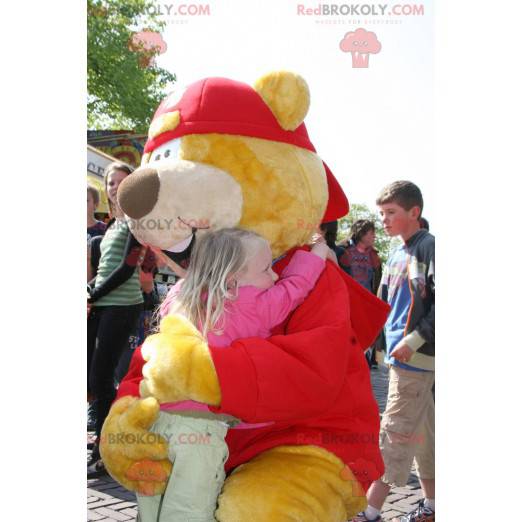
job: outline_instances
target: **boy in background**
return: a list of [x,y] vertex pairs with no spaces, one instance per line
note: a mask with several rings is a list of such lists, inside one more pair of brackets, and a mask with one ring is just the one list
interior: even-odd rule
[[98,190],[94,187],[90,185],[87,185],[87,236],[88,241],[91,238],[104,235],[106,229],[106,225],[101,221],[97,220],[95,216],[95,212],[100,200],[100,196]]
[[424,497],[417,507],[408,514],[394,520],[394,522],[435,522],[434,419],[434,402],[432,392],[435,374],[435,239],[426,229],[421,229],[420,220],[423,207],[422,193],[415,184],[407,181],[397,181],[384,188],[376,201],[386,234],[390,236],[400,236],[402,244],[393,251],[385,267],[378,295],[392,307],[384,329],[386,348],[385,362],[390,368],[389,388],[386,409],[381,420],[380,447],[385,466],[385,473],[381,479],[373,483],[367,492],[368,508],[353,518],[352,522],[381,522],[380,511],[392,485],[399,487],[406,485],[414,459]]

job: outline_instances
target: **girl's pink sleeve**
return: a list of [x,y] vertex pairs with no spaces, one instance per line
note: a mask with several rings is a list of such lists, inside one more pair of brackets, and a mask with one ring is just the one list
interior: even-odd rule
[[180,291],[183,280],[179,280],[169,291],[160,306],[159,313],[161,318],[162,318],[169,314],[171,306],[176,299]]
[[293,256],[289,263],[283,271],[280,278],[273,287],[259,294],[256,300],[256,309],[263,324],[267,329],[271,329],[283,322],[291,312],[301,304],[315,285],[325,266],[325,261],[316,255],[300,249]]

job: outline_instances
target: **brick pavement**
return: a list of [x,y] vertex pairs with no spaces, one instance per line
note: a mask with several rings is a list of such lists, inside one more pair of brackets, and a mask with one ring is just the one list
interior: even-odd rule
[[[135,521],[137,513],[135,495],[120,486],[108,476],[87,481],[87,504],[88,510],[87,521],[113,522],[126,521]],[[411,474],[406,487],[392,489],[383,508],[383,521],[390,521],[395,517],[408,512],[415,506],[422,497],[419,483],[415,475]],[[381,413],[384,409],[386,400],[388,384],[388,371],[384,366],[380,365],[378,370],[372,370],[371,375],[373,388]]]
[[[416,475],[411,473],[406,486],[398,488],[393,488],[387,498],[382,510],[381,514],[384,521],[391,521],[393,518],[409,512],[415,507],[422,498],[422,492]],[[371,378],[373,391],[379,406],[379,410],[382,415],[385,408],[388,389],[388,371],[387,367],[383,365],[379,365],[379,370],[371,370]]]

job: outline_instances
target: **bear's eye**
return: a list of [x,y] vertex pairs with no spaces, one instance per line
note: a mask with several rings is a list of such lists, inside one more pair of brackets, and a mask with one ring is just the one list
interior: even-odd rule
[[169,149],[165,151],[164,156],[166,158],[170,156],[170,149]]
[[161,154],[157,154],[154,159],[157,161],[159,161],[161,158]]

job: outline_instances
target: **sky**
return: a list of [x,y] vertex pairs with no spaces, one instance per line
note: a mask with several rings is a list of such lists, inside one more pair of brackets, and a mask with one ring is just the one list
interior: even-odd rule
[[[252,84],[258,77],[271,70],[286,69],[301,74],[309,84],[312,104],[305,120],[310,136],[319,154],[328,163],[352,203],[364,203],[375,211],[375,197],[383,186],[397,179],[409,179],[420,186],[425,200],[424,214],[430,222],[431,229],[436,232],[434,163],[433,26],[432,3],[384,2],[321,3],[316,1],[300,2],[265,0],[261,2],[196,0],[191,4],[166,2],[157,4],[156,15],[168,23],[162,35],[168,49],[157,60],[158,65],[176,74],[179,88],[205,77],[222,76]],[[359,28],[373,32],[380,43],[380,51],[369,55],[368,68],[352,67],[352,52],[341,52],[340,43],[346,34]],[[325,10],[336,8],[344,14],[327,15]],[[365,9],[372,9],[379,14],[363,16]],[[348,8],[357,10],[354,15],[345,13]],[[388,15],[392,9],[402,14]],[[322,4],[323,14],[317,14]],[[415,8],[421,14],[412,14]]]

